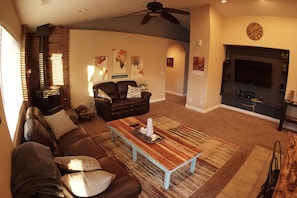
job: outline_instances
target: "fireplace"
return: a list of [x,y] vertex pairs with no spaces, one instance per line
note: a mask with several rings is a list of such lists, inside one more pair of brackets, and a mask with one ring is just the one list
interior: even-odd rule
[[47,64],[49,55],[48,54],[48,38],[50,34],[50,25],[46,24],[38,27],[37,26],[36,35],[39,39],[39,58],[38,62],[39,66],[39,84],[40,84],[39,88],[35,89],[31,91],[31,104],[38,107],[45,115],[49,115],[55,113],[64,108],[64,95],[63,86],[50,86],[47,79]]
[[41,110],[44,115],[50,115],[57,112],[62,109],[63,109],[63,95],[64,95],[62,86],[51,86],[44,89],[37,89],[32,92],[32,105],[36,106]]

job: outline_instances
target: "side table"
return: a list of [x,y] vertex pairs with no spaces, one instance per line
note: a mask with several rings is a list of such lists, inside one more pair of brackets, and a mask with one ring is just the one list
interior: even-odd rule
[[283,125],[285,121],[290,122],[296,124],[297,124],[297,118],[295,117],[294,117],[287,115],[287,110],[288,106],[295,108],[297,107],[297,103],[286,100],[285,100],[283,108],[283,110],[279,123],[277,130],[281,131],[283,127]]

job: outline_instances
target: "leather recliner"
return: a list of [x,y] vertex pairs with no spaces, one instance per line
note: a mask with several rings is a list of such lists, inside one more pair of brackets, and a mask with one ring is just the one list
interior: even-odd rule
[[[96,110],[98,115],[107,121],[118,119],[126,117],[140,115],[149,112],[150,105],[149,100],[151,96],[151,93],[147,91],[141,91],[141,98],[127,98],[128,85],[135,87],[137,87],[137,83],[134,81],[130,81],[126,81],[110,82],[99,83],[94,85],[93,88],[95,103]],[[111,99],[111,100],[105,98],[98,95],[99,89],[105,92]]]

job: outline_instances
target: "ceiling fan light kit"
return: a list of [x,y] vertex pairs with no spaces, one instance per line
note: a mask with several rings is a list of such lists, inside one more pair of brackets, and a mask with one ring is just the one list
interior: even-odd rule
[[148,12],[148,16],[149,15],[152,17],[156,17],[161,16],[161,12]]

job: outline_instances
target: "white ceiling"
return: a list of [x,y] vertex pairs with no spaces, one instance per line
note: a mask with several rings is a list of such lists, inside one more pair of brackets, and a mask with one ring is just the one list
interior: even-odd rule
[[[38,26],[46,24],[59,25],[65,26],[84,22],[117,17],[146,9],[146,4],[152,0],[13,0],[14,3],[21,19],[22,24],[27,24],[32,29]],[[223,16],[270,16],[297,17],[297,0],[228,0],[228,2],[223,4],[218,0],[158,0],[165,7],[180,9],[190,11],[190,8],[207,4],[212,5]],[[185,27],[189,28],[189,17],[176,14],[175,15]]]

